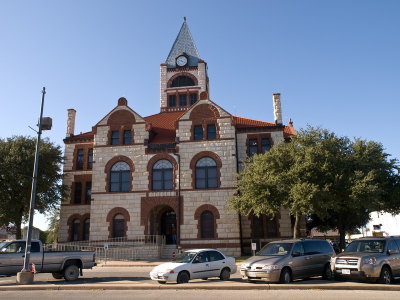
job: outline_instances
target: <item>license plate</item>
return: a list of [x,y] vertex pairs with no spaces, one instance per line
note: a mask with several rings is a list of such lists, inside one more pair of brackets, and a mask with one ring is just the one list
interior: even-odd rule
[[348,269],[342,269],[342,274],[350,275],[348,274],[350,274],[350,270]]

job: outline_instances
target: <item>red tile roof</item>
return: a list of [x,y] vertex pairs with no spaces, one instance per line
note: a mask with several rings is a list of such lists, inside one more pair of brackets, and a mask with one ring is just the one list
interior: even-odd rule
[[149,144],[166,144],[175,142],[176,132],[175,121],[181,117],[185,112],[164,112],[158,114],[152,115],[144,118],[145,121],[151,126],[151,130],[155,135],[150,139]]
[[285,126],[284,131],[284,137],[286,138],[292,135],[296,135],[296,132],[293,126]]
[[233,115],[234,125],[238,128],[258,127],[268,127],[275,126],[275,124],[270,122],[261,121],[247,118],[236,116]]

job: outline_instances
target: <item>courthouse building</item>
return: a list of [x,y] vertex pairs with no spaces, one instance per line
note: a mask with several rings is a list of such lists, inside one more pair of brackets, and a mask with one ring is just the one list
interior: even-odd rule
[[248,250],[251,241],[292,237],[292,222],[288,211],[284,208],[275,216],[240,216],[236,211],[227,209],[228,200],[235,194],[236,176],[246,158],[256,153],[265,153],[275,144],[288,139],[295,133],[292,122],[287,126],[282,123],[280,94],[273,94],[271,103],[274,110],[274,122],[255,120],[233,115],[217,104],[218,100],[211,97],[206,61],[200,57],[185,20],[165,62],[160,64],[160,111],[154,115],[144,116],[128,105],[128,99],[119,98],[115,107],[87,132],[78,134],[74,133],[76,110],[68,109],[67,132],[65,146],[64,184],[70,187],[70,196],[62,203],[59,241],[104,240],[123,236],[128,240],[141,235],[160,235],[165,237],[166,244],[175,245],[184,248],[217,248],[227,254],[239,256],[243,250]]

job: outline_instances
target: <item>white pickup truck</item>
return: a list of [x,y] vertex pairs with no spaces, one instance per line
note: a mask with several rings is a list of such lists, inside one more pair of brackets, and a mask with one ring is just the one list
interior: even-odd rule
[[[51,273],[55,279],[59,279],[63,278],[68,281],[72,281],[78,279],[80,274],[82,277],[82,269],[91,269],[95,264],[95,251],[75,251],[71,252],[51,251],[45,251],[40,240],[33,240],[31,243],[30,263],[35,265],[36,272],[41,273]],[[17,241],[4,242],[0,243],[0,275],[14,275],[21,271],[24,263],[25,249],[26,241],[22,240],[15,240]]]

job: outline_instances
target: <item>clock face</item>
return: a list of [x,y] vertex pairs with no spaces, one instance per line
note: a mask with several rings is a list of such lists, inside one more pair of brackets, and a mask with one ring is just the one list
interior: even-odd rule
[[177,65],[180,66],[185,66],[187,63],[187,57],[182,55],[183,56],[179,56],[176,60]]

